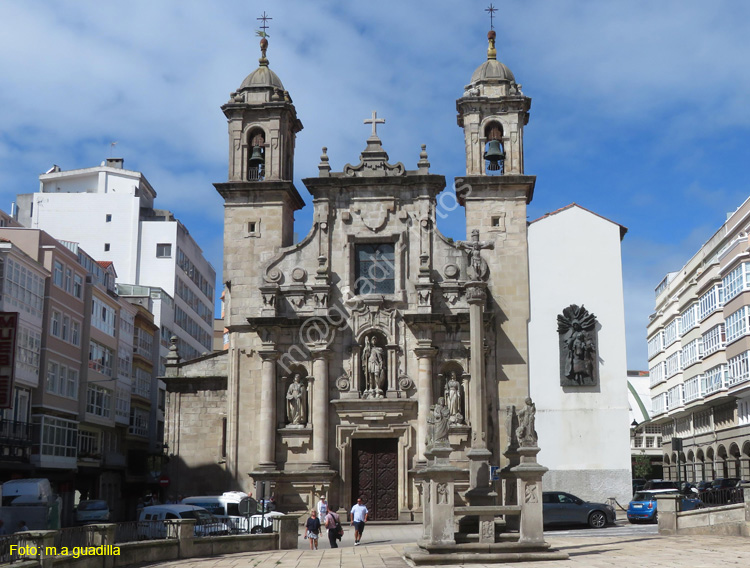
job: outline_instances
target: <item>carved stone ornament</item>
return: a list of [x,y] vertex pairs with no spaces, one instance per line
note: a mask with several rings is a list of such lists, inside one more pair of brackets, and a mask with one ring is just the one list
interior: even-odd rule
[[525,503],[538,503],[537,486],[532,484],[527,484],[525,487]]
[[414,388],[414,383],[411,378],[407,375],[401,375],[398,380],[399,388],[404,391]]
[[292,272],[292,277],[294,281],[299,282],[304,282],[307,276],[307,272],[303,268],[297,267]]
[[515,431],[517,443],[522,447],[536,447],[538,443],[538,436],[535,427],[535,418],[536,408],[530,397],[525,399],[525,405],[518,413],[518,426]]
[[264,277],[266,281],[276,283],[280,283],[283,277],[283,273],[277,268],[273,268],[268,270]]
[[449,263],[444,266],[443,273],[447,279],[457,279],[460,273],[459,267],[455,264]]
[[480,303],[486,301],[486,292],[480,287],[467,287],[465,291],[465,297],[467,302],[472,303]]
[[427,420],[428,425],[426,443],[427,447],[451,447],[448,440],[450,411],[445,405],[445,401],[443,397],[439,397],[437,404],[431,406]]
[[448,504],[448,483],[439,483],[437,486],[437,504]]
[[559,339],[560,367],[560,386],[598,386],[597,344],[596,331],[597,320],[594,314],[588,312],[583,305],[579,306],[573,304],[563,310],[562,314],[557,316],[557,323]]
[[364,336],[364,342],[361,349],[361,356],[362,374],[366,388],[363,394],[363,398],[370,398],[381,399],[385,397],[386,384],[387,380],[387,355],[384,348],[380,343],[380,340],[377,334],[373,334]]
[[339,391],[348,391],[350,387],[350,380],[349,376],[345,373],[336,379],[335,383],[336,387]]
[[395,212],[396,207],[394,201],[382,202],[362,204],[358,207],[352,209],[352,212],[359,216],[366,227],[374,232],[378,232],[386,227],[390,214]]

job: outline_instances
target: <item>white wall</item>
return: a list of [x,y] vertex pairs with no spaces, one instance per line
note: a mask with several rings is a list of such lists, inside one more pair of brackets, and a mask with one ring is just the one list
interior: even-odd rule
[[[540,448],[539,462],[551,470],[543,478],[544,489],[568,491],[584,499],[602,501],[609,497],[616,497],[620,503],[627,503],[631,495],[631,479],[626,354],[620,239],[620,226],[576,206],[531,223],[528,230],[531,309],[529,340],[530,393],[537,407],[537,427]],[[564,387],[560,386],[559,345],[556,316],[571,304],[583,305],[596,316],[600,327],[598,331],[599,387]]]
[[[138,253],[138,219],[140,210],[138,197],[125,193],[38,193],[33,196],[34,202],[32,221],[32,228],[41,228],[57,239],[78,242],[81,248],[97,260],[114,262],[119,282],[136,283],[136,261]],[[104,251],[104,243],[109,243],[110,251]],[[107,213],[112,216],[110,222],[105,221]]]

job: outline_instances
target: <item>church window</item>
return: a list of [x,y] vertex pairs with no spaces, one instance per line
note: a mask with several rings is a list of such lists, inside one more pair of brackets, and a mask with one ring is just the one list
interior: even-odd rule
[[368,244],[359,244],[355,246],[355,293],[359,295],[374,294],[393,294],[395,290],[395,256],[393,243],[372,243]]
[[110,251],[110,243],[104,243],[104,250],[105,252]]
[[106,214],[105,219],[108,223],[112,221],[112,214]]
[[256,221],[250,221],[247,226],[248,228],[248,234],[253,235],[257,235],[259,231],[258,229],[260,224]]
[[492,227],[499,227],[500,225],[500,218],[498,217],[492,217]]

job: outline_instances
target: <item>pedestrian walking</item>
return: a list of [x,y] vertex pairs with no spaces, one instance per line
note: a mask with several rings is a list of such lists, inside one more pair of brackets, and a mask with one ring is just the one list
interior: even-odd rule
[[355,546],[359,545],[368,517],[368,508],[362,503],[362,499],[358,498],[356,503],[352,508],[350,513],[351,517],[351,523],[354,527]]
[[18,530],[15,532],[23,532],[30,531],[30,529],[24,520],[21,520],[18,525]]
[[324,495],[322,495],[319,500],[316,507],[318,515],[318,519],[322,521],[325,519],[327,513],[329,508]]
[[335,507],[331,507],[328,512],[325,518],[325,525],[327,532],[329,543],[331,548],[338,548],[337,541],[341,539],[343,531],[340,523],[340,519],[338,514],[334,512]]
[[305,537],[309,540],[311,550],[318,550],[318,541],[321,528],[320,520],[317,517],[317,510],[311,510],[310,517],[306,522],[306,533]]

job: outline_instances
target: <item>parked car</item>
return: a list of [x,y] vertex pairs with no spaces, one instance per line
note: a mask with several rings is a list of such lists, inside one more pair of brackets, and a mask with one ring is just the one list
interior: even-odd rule
[[[230,527],[231,532],[248,532],[255,534],[272,531],[274,517],[283,516],[283,513],[267,510],[263,516],[260,504],[245,493],[236,491],[231,491],[218,496],[199,496],[183,498],[182,504],[197,506],[205,509]],[[253,504],[251,508],[251,515],[247,516],[240,513],[240,503],[247,498]]]
[[556,491],[543,492],[543,522],[545,526],[568,524],[586,524],[593,528],[603,528],[608,524],[614,524],[616,516],[614,507],[606,504],[587,502],[569,493]]
[[679,484],[675,481],[670,481],[658,479],[654,480],[650,480],[646,482],[642,490],[644,491],[661,490],[670,489],[679,490],[680,488]]
[[197,506],[181,504],[171,504],[169,505],[156,505],[144,507],[139,514],[137,535],[140,540],[168,538],[167,529],[163,521],[181,519],[195,519],[196,523],[193,534],[198,537],[203,536],[215,536],[229,534],[230,530],[228,526],[206,510]]
[[108,522],[110,519],[110,512],[107,501],[103,500],[85,500],[80,502],[75,510],[75,520],[77,524],[86,524],[102,522]]
[[639,491],[645,486],[646,480],[641,478],[635,478],[633,479],[632,480],[632,488],[633,494],[634,494]]
[[712,482],[710,481],[702,480],[704,481],[700,481],[695,484],[696,488],[699,492],[702,492],[710,488]]
[[657,495],[673,494],[677,494],[681,495],[681,511],[687,511],[703,507],[703,503],[699,497],[681,494],[675,489],[667,489],[663,490],[654,490],[637,492],[629,504],[627,511],[627,518],[630,523],[645,522],[657,522],[658,518],[657,503]]
[[738,490],[738,486],[742,484],[741,478],[718,478],[711,482],[710,486],[701,493],[701,497],[705,503],[713,505],[719,505],[739,502],[742,495],[742,491]]

